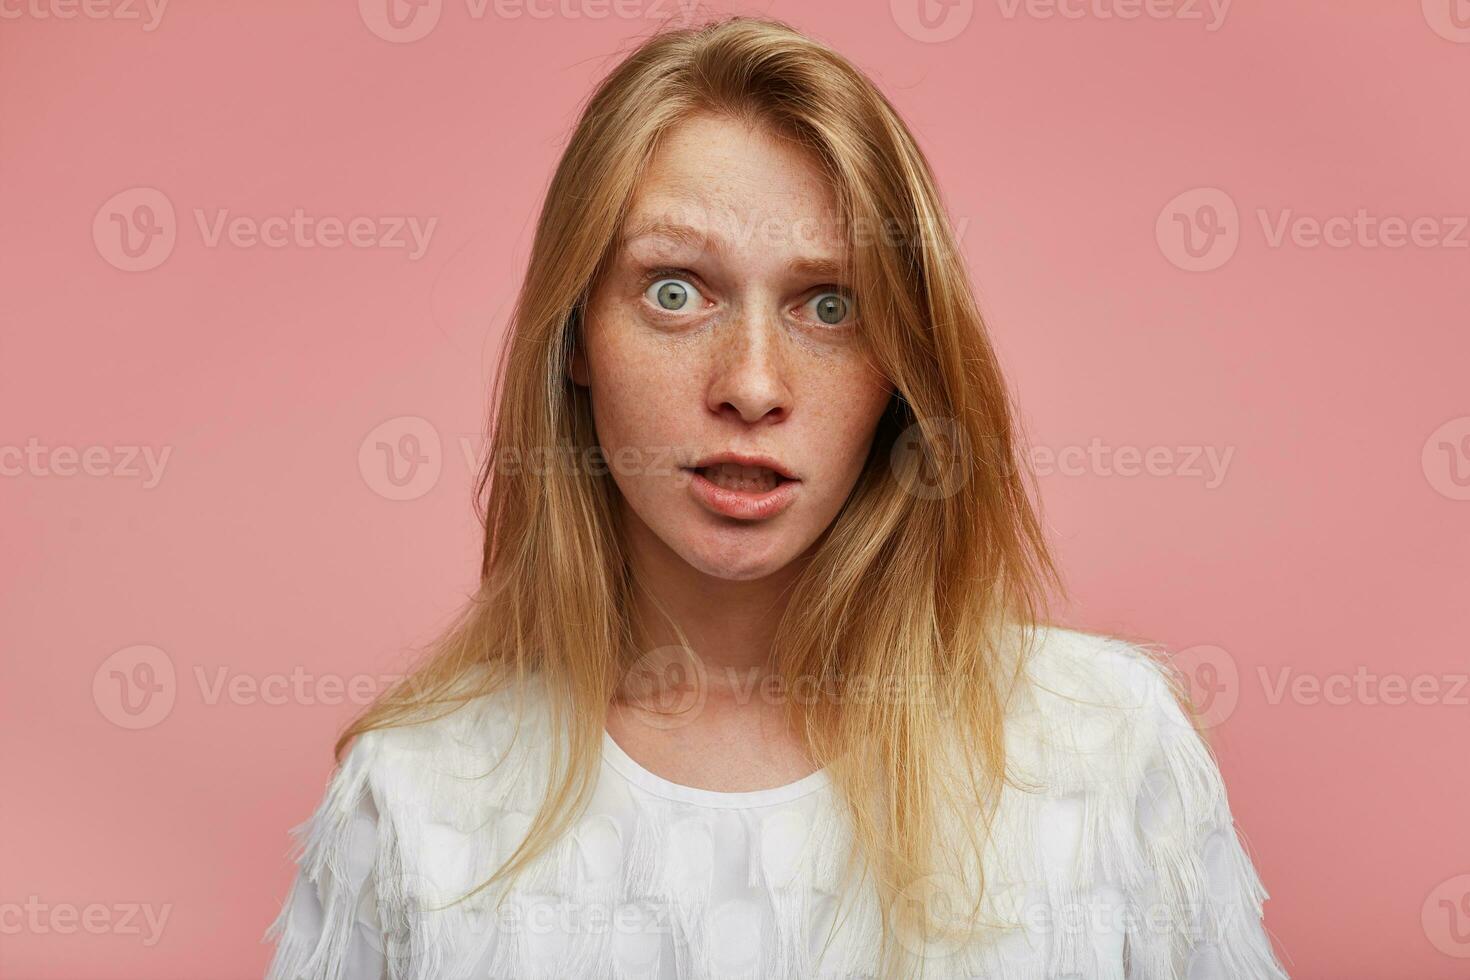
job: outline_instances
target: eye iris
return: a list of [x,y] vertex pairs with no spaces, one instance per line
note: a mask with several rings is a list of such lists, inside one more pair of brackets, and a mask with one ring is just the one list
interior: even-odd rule
[[688,296],[688,291],[684,286],[676,282],[670,281],[661,285],[657,291],[658,303],[665,308],[673,310],[681,309],[686,303]]
[[843,320],[847,311],[847,303],[842,297],[835,294],[826,294],[817,302],[817,316],[828,324],[837,324]]

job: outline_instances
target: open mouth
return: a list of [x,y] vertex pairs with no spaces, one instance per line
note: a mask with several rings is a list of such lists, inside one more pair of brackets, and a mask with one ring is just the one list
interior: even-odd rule
[[766,493],[784,483],[792,481],[769,467],[722,463],[709,466],[693,468],[692,472],[697,473],[717,486],[727,490],[746,493]]
[[690,493],[704,507],[715,514],[743,521],[762,521],[776,516],[789,508],[798,496],[801,480],[773,467],[749,462],[722,461],[685,469],[692,477],[689,486]]

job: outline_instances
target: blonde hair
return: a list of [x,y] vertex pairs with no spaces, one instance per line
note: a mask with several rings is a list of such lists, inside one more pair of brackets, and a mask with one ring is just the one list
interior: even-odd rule
[[[859,70],[831,49],[776,20],[734,17],[700,26],[661,30],[644,40],[601,82],[585,107],[549,186],[500,365],[494,415],[476,492],[485,526],[480,588],[423,662],[347,728],[336,745],[337,758],[363,732],[414,723],[535,675],[550,695],[557,744],[548,794],[523,845],[481,888],[510,882],[570,828],[594,785],[607,708],[638,651],[613,480],[582,465],[497,470],[496,461],[532,460],[548,447],[577,458],[597,447],[589,406],[567,374],[581,312],[612,251],[638,181],[663,132],[694,113],[713,113],[766,127],[801,142],[825,170],[840,202],[864,345],[894,389],[860,478],[796,582],[771,655],[788,691],[804,680],[879,691],[925,684],[934,697],[790,699],[792,719],[816,763],[826,767],[851,819],[855,850],[848,870],[862,869],[879,891],[886,951],[897,896],[937,868],[956,841],[939,842],[940,809],[953,806],[973,856],[979,854],[1006,763],[1002,736],[1006,697],[1025,657],[1004,651],[1003,625],[1019,626],[1023,650],[1044,618],[1049,586],[1061,587],[1030,498],[1017,418],[926,159],[888,101]],[[960,754],[958,771],[940,764],[952,750]]]

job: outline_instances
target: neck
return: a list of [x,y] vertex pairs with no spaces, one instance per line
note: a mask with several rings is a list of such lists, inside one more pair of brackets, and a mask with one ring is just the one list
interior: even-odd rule
[[804,561],[797,559],[776,572],[758,579],[728,580],[706,574],[693,567],[669,547],[636,516],[624,524],[633,586],[632,621],[641,652],[686,643],[702,661],[713,687],[722,687],[727,679],[737,682],[769,673],[776,630]]

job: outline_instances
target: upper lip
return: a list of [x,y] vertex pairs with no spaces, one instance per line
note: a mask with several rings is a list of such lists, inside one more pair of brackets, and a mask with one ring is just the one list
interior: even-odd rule
[[746,454],[730,452],[721,452],[704,457],[689,468],[698,469],[726,463],[755,467],[763,467],[771,469],[784,478],[791,480],[797,479],[789,469],[773,457],[756,454]]

